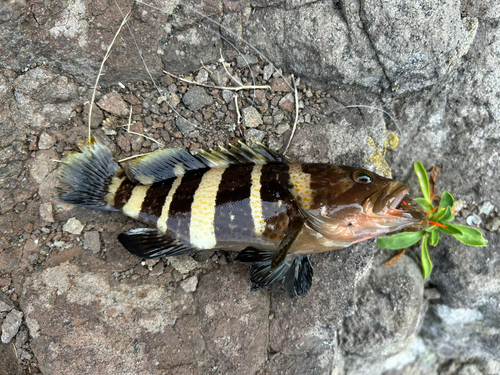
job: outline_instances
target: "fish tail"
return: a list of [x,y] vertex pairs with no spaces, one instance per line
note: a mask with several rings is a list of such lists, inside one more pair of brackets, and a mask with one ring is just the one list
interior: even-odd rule
[[106,198],[109,191],[109,186],[112,182],[114,177],[123,174],[123,170],[114,158],[110,150],[100,141],[94,138],[91,138],[78,147],[80,147],[81,152],[72,152],[63,158],[61,162],[62,164],[59,171],[59,179],[71,188],[60,188],[60,199],[65,202],[85,207],[103,210],[116,211],[116,209],[109,204]]

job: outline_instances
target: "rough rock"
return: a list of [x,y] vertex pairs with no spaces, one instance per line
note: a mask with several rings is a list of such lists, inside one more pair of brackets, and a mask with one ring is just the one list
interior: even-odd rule
[[100,241],[99,232],[97,231],[90,231],[84,233],[84,248],[87,249],[91,250],[94,254],[97,254],[100,250]]
[[79,220],[74,217],[68,220],[63,226],[63,230],[67,232],[72,234],[79,235],[82,233],[84,226]]
[[190,293],[188,292],[193,292],[195,291],[197,286],[198,280],[196,276],[192,276],[183,281],[181,284],[182,290],[183,288],[185,292]]
[[255,107],[251,106],[247,107],[242,110],[242,121],[243,125],[249,128],[253,128],[257,127],[263,123],[261,114],[259,112]]
[[3,344],[8,344],[17,333],[22,322],[23,312],[14,309],[8,313],[3,322],[1,327],[2,329],[1,340]]
[[113,115],[123,117],[128,115],[129,109],[127,103],[123,99],[120,94],[114,92],[110,92],[112,93],[107,94],[100,100],[96,104],[103,110]]
[[42,203],[40,206],[40,217],[43,221],[51,223],[54,222],[53,211],[52,203],[50,202],[45,202],[47,203]]
[[43,132],[40,136],[38,142],[38,147],[40,150],[44,150],[49,149],[55,145],[56,141],[55,137],[50,135],[45,132]]
[[194,86],[185,93],[182,98],[182,102],[192,111],[197,111],[208,105],[213,104],[213,97],[207,94],[206,90],[199,86]]

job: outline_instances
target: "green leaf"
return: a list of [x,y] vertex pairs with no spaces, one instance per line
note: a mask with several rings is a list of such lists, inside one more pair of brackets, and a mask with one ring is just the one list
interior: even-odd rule
[[433,210],[434,209],[434,205],[433,207],[432,203],[426,201],[425,198],[414,198],[414,202],[415,201],[424,208],[425,212],[429,212]]
[[[439,208],[435,214],[433,216],[435,221],[439,221],[441,222],[440,218],[446,213],[449,207],[450,211],[454,204],[454,199],[452,195],[447,191],[445,191],[442,195],[439,206]],[[450,213],[451,215],[451,210]]]
[[435,218],[434,217],[434,215],[432,215],[431,220],[434,219],[434,221],[438,221],[440,223],[445,224],[450,222],[454,220],[455,218],[455,217],[452,212],[450,207],[447,207],[446,210],[444,210],[440,218]]
[[429,242],[431,246],[437,246],[437,245],[439,241],[439,232],[435,226],[434,228],[436,229],[431,231],[430,232]]
[[428,251],[427,240],[427,236],[425,236],[422,241],[421,250],[421,260],[424,280],[428,278],[430,275],[432,271],[432,267],[433,267]]
[[486,246],[488,242],[487,240],[483,238],[482,233],[477,229],[466,226],[455,224],[448,224],[446,229],[451,228],[451,229],[460,232],[458,233],[451,233],[455,238],[461,242],[467,245],[474,246]]
[[397,250],[405,248],[410,246],[416,243],[426,234],[423,230],[418,232],[405,232],[386,237],[379,237],[377,241],[377,246],[391,250]]
[[426,201],[432,205],[432,203],[430,195],[430,189],[428,177],[427,173],[421,162],[415,162],[414,165],[414,169],[418,179],[423,196]]

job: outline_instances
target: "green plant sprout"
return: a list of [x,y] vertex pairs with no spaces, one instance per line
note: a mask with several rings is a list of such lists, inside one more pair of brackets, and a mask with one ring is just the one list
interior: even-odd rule
[[[425,219],[415,227],[408,227],[406,232],[398,233],[391,236],[377,238],[377,246],[391,250],[397,250],[404,249],[421,241],[421,259],[423,276],[424,280],[429,277],[432,271],[432,262],[429,255],[428,248],[428,244],[435,247],[439,241],[439,232],[446,234],[451,235],[464,244],[472,246],[486,246],[488,241],[483,238],[481,232],[477,229],[466,226],[451,223],[455,218],[453,207],[455,202],[454,198],[448,191],[444,191],[438,205],[434,206],[433,202],[434,194],[434,186],[430,187],[428,175],[421,162],[415,162],[414,167],[423,197],[413,199],[425,210]],[[415,232],[415,230],[420,227],[426,228]]]

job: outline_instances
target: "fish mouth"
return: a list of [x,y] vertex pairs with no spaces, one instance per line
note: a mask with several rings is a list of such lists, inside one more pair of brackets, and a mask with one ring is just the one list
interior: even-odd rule
[[419,205],[411,199],[408,196],[410,190],[409,186],[397,182],[393,182],[377,193],[370,197],[370,201],[374,202],[371,210],[373,214],[380,216],[399,218],[405,219],[411,222],[417,222],[423,220],[423,212]]

